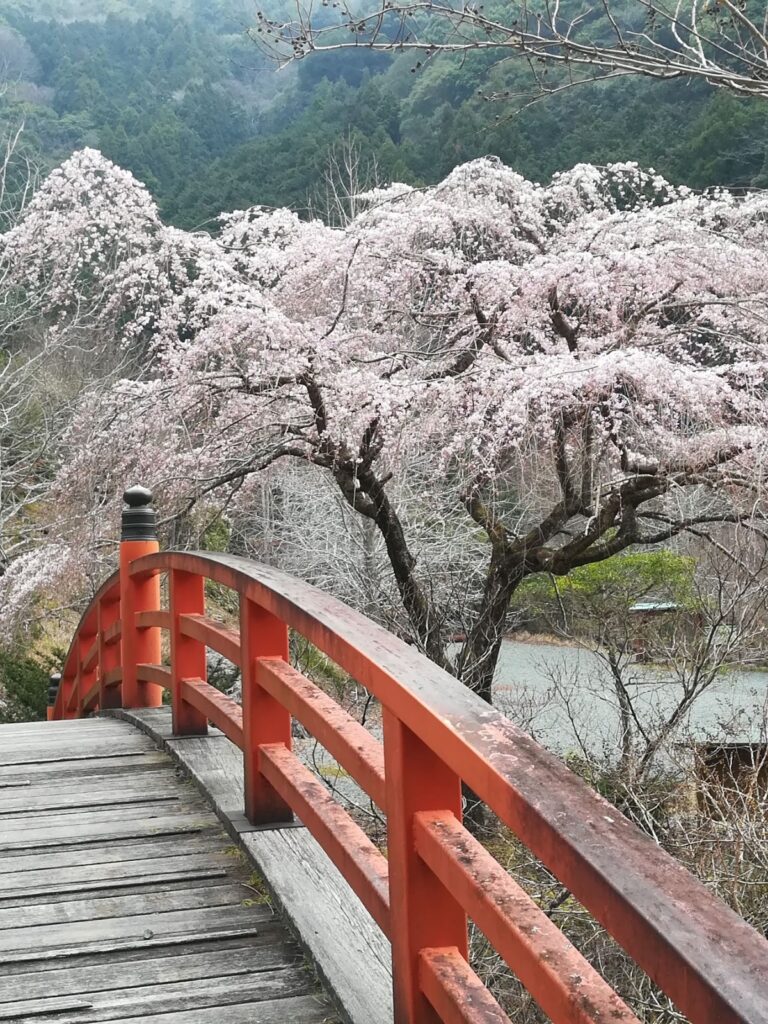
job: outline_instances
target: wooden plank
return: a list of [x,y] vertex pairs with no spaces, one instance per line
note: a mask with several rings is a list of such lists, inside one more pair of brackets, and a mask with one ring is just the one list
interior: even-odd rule
[[306,995],[314,989],[314,981],[307,971],[290,966],[276,969],[175,982],[144,986],[136,985],[127,988],[85,992],[71,1000],[79,1004],[70,1010],[57,1008],[62,999],[45,997],[2,1004],[0,1008],[0,1020],[27,1019],[55,1012],[57,1024],[82,1024],[150,1013],[163,1013],[211,1007],[224,1007],[239,1003],[245,999],[271,1001]]
[[[238,838],[247,849],[287,917],[292,929],[314,960],[324,979],[353,1024],[392,1024],[391,965],[389,944],[375,923],[311,835],[304,828],[243,831]],[[218,815],[230,832],[238,835],[234,822],[242,819],[243,770],[241,753],[223,736],[172,738],[169,713],[164,709],[108,712],[112,716],[137,723],[167,748],[209,798]]]
[[145,814],[141,813],[141,805],[128,805],[122,815],[119,808],[71,809],[53,813],[41,812],[24,820],[15,815],[6,819],[0,818],[1,842],[15,843],[22,835],[40,834],[53,838],[88,835],[92,827],[96,829],[109,826],[114,830],[131,830],[135,824],[160,822],[164,824],[173,823],[180,819],[193,817],[196,823],[208,825],[213,823],[208,809],[201,805],[189,804],[184,805],[174,801],[149,807]]
[[[175,813],[175,807],[180,810],[204,808],[207,815],[212,812],[196,789],[166,786],[159,795],[142,797],[134,794],[132,799],[119,804],[114,801],[102,803],[103,791],[95,804],[86,804],[80,807],[34,807],[9,810],[0,814],[0,826],[5,830],[15,827],[19,821],[26,820],[36,824],[80,818],[84,819],[92,818],[103,821],[109,818],[141,817],[142,810],[146,817],[155,817],[160,813],[165,815]],[[120,783],[116,780],[114,784],[118,797],[122,796]],[[0,807],[3,802],[0,796]]]
[[55,722],[29,723],[9,726],[5,725],[0,726],[0,741],[5,749],[25,744],[31,747],[38,747],[52,743],[98,742],[113,738],[131,738],[132,731],[118,723],[107,724],[105,719],[94,719],[76,720],[69,723]]
[[121,738],[116,738],[110,741],[100,741],[96,743],[88,743],[87,752],[83,751],[82,744],[47,744],[36,751],[27,748],[7,751],[0,748],[0,766],[41,764],[71,761],[83,761],[104,758],[112,759],[130,756],[152,749],[148,742],[143,744]]
[[123,773],[129,766],[133,772],[146,773],[168,768],[168,756],[156,750],[148,750],[141,753],[126,755],[121,755],[117,758],[106,757],[83,758],[59,763],[53,762],[38,762],[31,764],[17,764],[0,767],[0,781],[9,783],[15,780],[25,780],[48,779],[61,780],[85,776],[92,777],[96,775],[103,777]]
[[0,1007],[0,1021],[31,1021],[38,1017],[55,1014],[57,1019],[61,1019],[59,1015],[66,1012],[89,1011],[93,1010],[93,1003],[85,999],[70,999],[48,998],[43,1001],[32,1003],[26,1001],[8,1004],[4,1007]]
[[254,927],[271,916],[271,910],[260,905],[248,907],[231,905],[224,914],[219,906],[162,913],[148,913],[129,916],[9,929],[0,932],[0,963],[17,960],[25,953],[31,954],[31,959],[45,959],[56,954],[70,956],[74,948],[86,951],[97,949],[101,943],[116,942],[126,943],[156,940],[156,945],[170,938],[189,942],[188,936],[202,933],[208,935],[237,928]]
[[138,915],[156,914],[201,908],[240,906],[249,893],[241,884],[225,884],[205,886],[176,891],[88,898],[28,907],[23,916],[24,927],[19,929],[19,911],[14,908],[0,909],[0,942],[9,932],[20,933],[32,927],[101,920]]
[[[391,1024],[393,1016],[390,945],[376,924],[312,836],[305,830],[267,830],[243,834],[242,841],[280,902],[295,932],[315,960],[322,975],[353,1022],[376,1024]],[[365,985],[359,985],[362,975],[366,980]]]
[[[58,793],[86,791],[102,792],[106,789],[115,790],[114,778],[117,767],[121,780],[121,791],[124,781],[126,786],[136,789],[165,786],[169,788],[185,784],[185,780],[179,776],[179,770],[167,755],[159,754],[165,763],[154,761],[147,755],[138,755],[141,763],[125,765],[121,760],[116,766],[113,762],[105,771],[94,767],[94,762],[88,762],[88,771],[84,777],[75,772],[64,771],[52,776],[41,773],[36,774],[30,773],[27,779],[15,775],[2,782],[0,786],[27,786],[31,794]],[[147,772],[147,763],[156,765],[151,772]]]
[[91,966],[73,967],[44,972],[0,977],[0,1018],[3,1003],[54,996],[59,997],[77,995],[84,992],[118,990],[133,986],[247,974],[302,964],[302,956],[297,946],[282,939],[275,929],[266,933],[266,942],[253,936],[248,945],[233,949],[214,949],[201,952],[183,952],[174,956],[155,956],[139,961],[114,961],[104,956],[97,972]]
[[258,1002],[245,1001],[227,1008],[225,1016],[219,1007],[144,1015],[138,1020],[134,1017],[112,1018],[114,1024],[221,1024],[224,1015],[227,1024],[337,1024],[338,1019],[326,1002],[316,994]]
[[0,852],[24,851],[74,845],[88,845],[97,842],[197,832],[216,827],[215,821],[208,819],[204,812],[154,817],[146,821],[140,818],[128,820],[122,823],[118,820],[96,821],[80,827],[63,824],[57,828],[31,828],[9,833],[7,837],[0,837]]
[[200,820],[213,819],[210,810],[200,798],[200,794],[192,792],[185,800],[164,797],[139,803],[97,805],[80,808],[41,810],[28,814],[17,811],[0,816],[0,826],[4,838],[11,840],[16,832],[46,829],[52,834],[60,828],[68,833],[89,828],[91,824],[101,824],[109,822],[126,822],[141,820],[169,819],[186,814],[198,813]]
[[15,907],[26,907],[44,904],[67,902],[79,899],[99,898],[104,899],[130,894],[136,895],[161,892],[167,892],[210,884],[220,884],[230,876],[223,867],[175,873],[171,872],[97,881],[90,881],[86,878],[79,882],[6,891],[0,891],[0,910]]
[[79,730],[56,731],[50,728],[47,722],[39,732],[26,735],[9,733],[0,725],[0,737],[2,741],[2,749],[26,749],[35,753],[45,751],[49,748],[65,750],[75,753],[82,751],[87,745],[102,746],[110,742],[124,747],[131,746],[138,750],[146,748],[146,737],[131,729],[101,729],[85,721]]
[[240,927],[229,929],[207,930],[148,939],[134,937],[100,942],[96,945],[65,947],[58,947],[52,951],[33,950],[0,956],[3,976],[34,975],[88,966],[102,967],[106,963],[139,963],[146,959],[183,955],[191,951],[210,952],[226,949],[237,950],[254,943],[284,941],[286,936],[284,925],[272,920],[268,922],[258,922],[258,927]]
[[50,737],[65,735],[72,736],[83,735],[96,736],[121,734],[126,735],[130,734],[130,727],[116,720],[98,717],[83,719],[40,721],[3,724],[0,728],[0,736],[3,742],[26,738],[35,738],[45,741]]
[[66,861],[53,875],[50,868],[27,867],[20,871],[6,873],[0,876],[0,899],[4,898],[5,894],[24,892],[28,890],[42,891],[46,888],[53,892],[60,892],[65,887],[71,885],[115,884],[128,879],[153,880],[164,874],[173,874],[181,877],[202,870],[227,870],[233,866],[233,858],[223,853],[201,853],[169,857],[147,857],[126,861],[120,860],[86,867],[69,865]]
[[126,784],[122,776],[116,793],[114,784],[110,786],[104,785],[96,790],[70,786],[53,789],[46,787],[18,787],[14,794],[0,793],[0,826],[4,816],[24,812],[30,815],[56,810],[61,811],[82,810],[89,807],[109,807],[139,805],[156,801],[177,802],[192,795],[189,790],[182,787],[177,788],[166,783],[149,787]]
[[127,839],[116,841],[95,842],[77,849],[44,850],[36,849],[0,857],[0,886],[3,882],[5,875],[27,870],[43,870],[57,873],[61,870],[70,867],[87,867],[104,864],[125,863],[129,870],[131,861],[160,856],[169,861],[172,857],[211,852],[221,853],[231,840],[221,831],[204,831],[199,832]]
[[182,935],[173,938],[121,940],[101,943],[91,947],[58,949],[48,956],[45,951],[21,954],[16,960],[3,962],[0,977],[7,978],[21,976],[31,979],[36,976],[53,973],[54,977],[63,977],[56,973],[94,966],[100,970],[106,965],[125,963],[135,965],[149,959],[182,957],[193,952],[207,955],[222,951],[232,952],[289,941],[284,925],[275,918],[269,921],[258,922],[258,926]]

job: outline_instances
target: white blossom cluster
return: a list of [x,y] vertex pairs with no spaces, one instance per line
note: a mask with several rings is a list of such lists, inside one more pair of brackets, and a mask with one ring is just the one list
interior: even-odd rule
[[[215,237],[165,227],[144,187],[91,149],[76,154],[46,180],[19,224],[2,239],[2,257],[11,287],[34,296],[51,330],[77,323],[117,335],[125,348],[144,353],[125,380],[87,395],[67,437],[59,494],[75,479],[114,497],[131,478],[155,487],[168,510],[211,490],[231,493],[250,472],[288,455],[321,465],[365,460],[374,429],[376,466],[394,476],[415,459],[429,458],[435,486],[462,488],[470,481],[489,483],[525,468],[526,460],[554,459],[558,444],[572,454],[589,434],[592,489],[641,463],[659,474],[727,473],[760,457],[768,421],[765,399],[768,356],[768,198],[760,194],[736,197],[724,191],[698,196],[632,164],[577,167],[541,187],[491,157],[456,168],[441,184],[421,190],[397,185],[358,197],[361,211],[345,228],[332,228],[285,211],[247,210],[224,215]],[[2,584],[13,605],[12,578]]]

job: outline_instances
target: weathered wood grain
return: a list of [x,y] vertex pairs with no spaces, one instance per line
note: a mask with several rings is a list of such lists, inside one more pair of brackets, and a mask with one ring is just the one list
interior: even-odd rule
[[80,966],[88,962],[101,965],[107,955],[112,960],[124,959],[141,960],[143,954],[155,955],[159,952],[167,953],[173,949],[200,948],[211,948],[235,940],[239,942],[245,937],[259,935],[264,925],[262,921],[259,927],[244,925],[232,927],[204,928],[198,932],[189,926],[180,933],[153,935],[149,938],[149,929],[141,935],[128,935],[95,943],[58,946],[51,948],[27,950],[18,950],[0,954],[0,965],[6,975],[68,967],[73,960]]
[[68,780],[66,784],[34,784],[29,780],[22,786],[4,789],[0,794],[0,824],[5,816],[20,812],[31,813],[58,810],[83,809],[89,807],[112,807],[135,803],[144,803],[155,800],[167,801],[187,798],[191,795],[186,786],[178,787],[174,779],[157,772],[150,779],[121,776],[120,786],[117,792],[107,779],[100,779],[94,784],[89,780],[86,786],[83,779]]
[[214,949],[203,952],[183,952],[175,956],[155,956],[142,960],[119,961],[107,960],[95,971],[90,966],[72,967],[58,971],[0,977],[0,1019],[6,1002],[46,998],[54,989],[59,997],[78,995],[87,992],[118,990],[136,986],[237,975],[246,975],[288,966],[296,966],[302,963],[301,954],[293,943],[278,940],[271,932],[268,944],[254,942],[234,949]]
[[50,867],[35,868],[28,865],[22,870],[13,871],[0,875],[0,899],[11,893],[34,891],[63,892],[67,886],[107,885],[138,879],[158,881],[163,875],[185,876],[201,870],[230,870],[232,858],[222,852],[205,852],[163,857],[140,857],[136,859],[97,863],[84,870],[82,865],[72,866],[65,859],[52,876]]
[[95,717],[87,719],[82,719],[11,723],[3,726],[3,735],[4,743],[18,742],[20,740],[35,740],[39,742],[47,742],[52,738],[71,737],[90,738],[130,734],[124,724],[118,721]]
[[173,738],[166,708],[135,711],[114,711],[108,715],[135,722],[168,749],[210,800],[222,823],[247,849],[299,939],[317,964],[317,969],[353,1024],[391,1024],[393,1018],[390,949],[388,941],[307,829],[297,828],[238,831],[237,825],[242,821],[243,768],[241,752],[225,737],[213,729],[208,736]]
[[[296,998],[289,998],[265,1002],[249,1002],[226,1008],[226,1024],[335,1024],[337,1018],[324,1001],[315,994]],[[115,1019],[113,1024],[222,1024],[222,1015],[219,1009],[202,1009],[169,1013],[158,1015],[154,1014],[141,1017],[140,1021],[128,1017]]]
[[170,1024],[248,1020],[249,1024],[320,1024],[333,1018],[329,1002],[263,892],[248,882],[253,871],[242,848],[234,846],[206,798],[148,736],[120,720],[102,718],[64,723],[32,723],[0,730],[0,1022],[55,1020],[61,1024],[116,1020]]
[[93,1010],[93,1004],[86,999],[63,999],[53,997],[38,1003],[32,1003],[26,1001],[10,1004],[4,1007],[0,1007],[0,1021],[27,1021],[44,1016],[54,1015],[60,1020],[60,1014],[69,1013],[85,1010],[89,1011]]
[[66,762],[92,760],[99,758],[114,759],[124,757],[133,757],[137,753],[152,750],[148,743],[135,746],[122,736],[112,740],[100,741],[89,746],[87,754],[82,749],[82,745],[75,746],[70,744],[52,744],[43,748],[30,749],[23,747],[12,750],[0,750],[0,766],[47,764],[58,764]]
[[[41,829],[78,831],[93,824],[111,822],[126,822],[136,820],[150,821],[159,818],[166,820],[187,814],[197,814],[201,819],[210,817],[210,812],[198,794],[177,793],[170,799],[163,797],[158,799],[121,804],[102,804],[94,806],[45,810],[33,810],[26,814],[18,810],[6,815],[0,815],[0,827],[4,836],[10,838],[11,834],[20,830]],[[216,820],[211,818],[211,825]]]
[[314,980],[307,970],[294,967],[284,967],[277,969],[184,981],[180,983],[168,982],[83,993],[71,999],[72,1009],[60,1008],[62,1000],[56,996],[0,1004],[0,1019],[22,1019],[54,1013],[57,1024],[80,1024],[148,1013],[161,1013],[212,1007],[227,1007],[249,998],[270,1001],[305,995],[314,989]]
[[0,837],[0,853],[86,844],[104,840],[114,841],[203,831],[212,827],[209,821],[201,819],[201,814],[190,813],[164,817],[154,817],[148,820],[134,819],[123,822],[112,820],[104,822],[96,821],[75,826],[63,824],[55,828],[30,828],[17,833],[12,832]]
[[62,868],[79,866],[85,868],[100,864],[123,863],[157,856],[169,859],[176,856],[213,851],[220,852],[228,847],[230,839],[222,830],[172,834],[158,837],[127,839],[116,842],[108,841],[96,842],[76,848],[67,847],[60,849],[33,849],[27,852],[12,852],[6,856],[0,855],[0,886],[5,874],[34,869],[56,872]]
[[19,890],[6,893],[0,892],[0,909],[38,906],[48,904],[70,902],[74,900],[97,898],[108,899],[129,894],[136,895],[183,890],[204,885],[224,884],[229,878],[226,869],[202,869],[198,871],[160,874],[154,878],[148,876],[114,880],[65,884],[58,887]]
[[168,758],[156,750],[148,750],[130,754],[120,755],[115,758],[109,756],[80,758],[62,762],[50,761],[5,765],[0,767],[0,780],[9,785],[15,781],[48,780],[57,781],[66,778],[89,778],[120,775],[128,768],[135,772],[145,773],[168,769]]
[[247,907],[229,904],[224,907],[216,906],[156,913],[152,911],[128,916],[74,921],[65,923],[24,926],[0,931],[0,963],[4,954],[34,950],[40,952],[75,946],[93,946],[98,943],[119,940],[140,940],[145,937],[158,939],[183,936],[186,931],[196,934],[249,926],[255,927],[259,921],[270,917],[271,911],[263,906]]
[[[159,891],[147,894],[132,894],[109,897],[100,896],[28,907],[23,916],[24,926],[51,925],[153,914],[160,915],[169,912],[200,908],[240,906],[248,893],[241,884],[210,884],[177,891]],[[15,908],[6,909],[0,908],[0,941],[4,932],[10,929],[18,934],[19,913]]]
[[112,965],[123,964],[133,965],[129,969],[138,971],[143,961],[161,958],[170,960],[192,954],[207,956],[221,952],[230,952],[236,956],[240,950],[278,947],[281,943],[291,948],[291,964],[297,947],[286,935],[285,927],[279,919],[273,918],[268,921],[258,921],[256,926],[221,930],[214,933],[186,934],[172,938],[148,939],[103,943],[94,948],[71,947],[48,954],[44,950],[40,955],[24,954],[3,962],[0,978],[22,977],[28,980],[53,973],[57,981],[45,989],[46,994],[59,989],[68,972],[94,966],[100,973]]
[[115,723],[94,725],[99,719],[74,721],[66,726],[60,722],[45,722],[3,726],[3,748],[8,749],[25,745],[30,749],[40,749],[51,744],[66,744],[86,747],[90,743],[100,743],[110,739],[124,739],[130,741],[130,729],[121,728],[121,723]]

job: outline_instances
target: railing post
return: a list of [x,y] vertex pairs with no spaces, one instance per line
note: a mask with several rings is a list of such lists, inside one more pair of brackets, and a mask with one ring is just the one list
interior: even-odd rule
[[49,682],[47,700],[47,721],[53,720],[55,705],[61,680],[61,674],[55,673],[50,675]]
[[173,735],[202,735],[207,733],[207,717],[183,699],[183,680],[196,678],[205,681],[207,677],[206,645],[182,634],[180,627],[180,616],[184,614],[205,614],[204,578],[196,574],[172,569],[169,580],[169,595],[171,654],[172,722]]
[[59,687],[59,694],[56,701],[60,702],[61,711],[60,718],[63,720],[68,720],[76,717],[74,713],[68,710],[68,707],[73,690],[77,684],[77,677],[64,674],[61,679]]
[[78,636],[77,647],[78,666],[77,679],[77,700],[76,717],[81,717],[83,713],[83,705],[87,694],[97,677],[97,664],[87,671],[83,668],[84,661],[96,637],[96,633],[93,631],[89,633],[82,633]]
[[107,688],[105,684],[106,676],[111,670],[119,667],[121,647],[118,642],[107,645],[105,639],[106,632],[117,623],[120,617],[120,603],[119,598],[113,598],[108,601],[103,599],[99,602],[98,615],[99,654],[98,663],[99,695],[99,710],[120,707],[120,687],[115,686]]
[[241,653],[245,815],[254,825],[293,821],[293,815],[291,810],[259,771],[259,744],[282,743],[291,748],[291,714],[256,682],[255,663],[258,658],[267,657],[288,661],[288,626],[242,594],[240,600],[240,631]]
[[162,686],[137,681],[136,666],[140,663],[159,664],[161,660],[161,636],[158,627],[137,628],[135,618],[137,612],[160,610],[160,579],[157,575],[139,579],[129,576],[130,563],[140,557],[158,552],[159,548],[156,532],[156,515],[151,505],[152,493],[145,488],[136,486],[125,491],[123,498],[128,507],[123,511],[120,552],[120,591],[121,613],[122,706],[127,708],[138,707],[159,707],[162,703]]
[[456,947],[462,956],[467,957],[467,925],[465,912],[417,854],[414,835],[414,815],[420,811],[450,811],[461,821],[461,783],[459,778],[389,710],[383,707],[388,852],[395,1024],[436,1024],[440,1019],[422,992],[419,977],[419,953],[423,948]]

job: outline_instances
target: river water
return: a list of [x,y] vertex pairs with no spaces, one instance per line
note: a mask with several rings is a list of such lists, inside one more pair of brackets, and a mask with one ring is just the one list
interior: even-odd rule
[[[504,641],[494,682],[495,705],[549,748],[563,754],[570,752],[615,753],[620,735],[617,700],[606,664],[599,656],[579,648],[527,642]],[[760,742],[766,739],[768,712],[768,672],[729,670],[721,672],[697,700],[676,731],[675,740]],[[671,669],[634,664],[627,675],[628,688],[640,722],[648,730],[655,730],[669,715],[683,695],[683,685]]]

